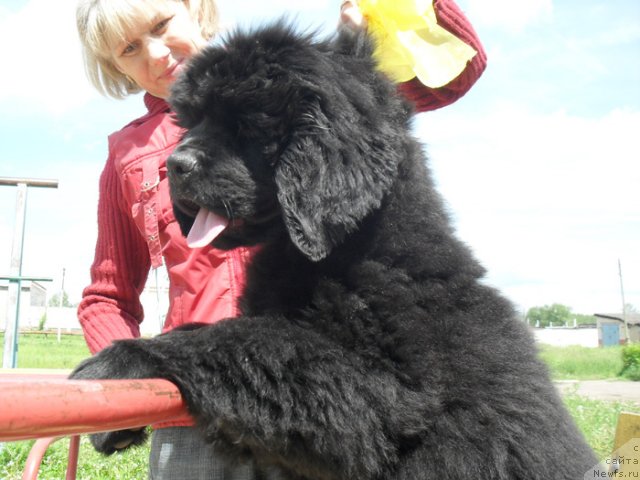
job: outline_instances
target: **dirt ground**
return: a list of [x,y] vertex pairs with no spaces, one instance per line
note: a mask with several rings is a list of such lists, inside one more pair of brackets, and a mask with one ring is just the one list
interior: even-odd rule
[[605,380],[585,380],[581,381],[573,380],[568,380],[564,381],[555,381],[554,383],[561,393],[573,392],[574,388],[577,394],[589,398],[600,400],[629,402],[633,402],[640,407],[640,382]]

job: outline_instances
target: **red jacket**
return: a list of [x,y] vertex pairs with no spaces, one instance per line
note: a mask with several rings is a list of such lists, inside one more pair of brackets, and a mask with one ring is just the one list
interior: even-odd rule
[[[244,266],[250,255],[247,248],[224,252],[209,247],[193,250],[187,247],[172,212],[166,175],[166,160],[181,136],[181,131],[173,122],[166,102],[147,94],[144,99],[149,112],[109,137],[109,156],[100,180],[100,197],[98,207],[98,236],[94,262],[91,268],[91,284],[84,290],[78,313],[89,349],[94,353],[111,344],[115,339],[139,337],[139,325],[144,316],[140,298],[150,267],[160,267],[163,258],[169,274],[170,286],[170,306],[164,327],[165,331],[187,322],[212,323],[222,318],[235,316],[239,313],[236,303],[244,282]],[[459,76],[447,85],[438,89],[427,88],[415,80],[400,85],[399,90],[415,103],[418,111],[432,110],[450,104],[465,94],[480,76],[486,65],[485,53],[471,25],[451,0],[435,0],[434,4],[439,24],[470,45],[478,52]]]
[[98,237],[94,262],[91,271],[92,283],[84,290],[78,316],[88,345],[93,353],[109,345],[114,339],[138,337],[143,314],[140,299],[150,268],[162,265],[163,258],[169,275],[170,305],[163,330],[168,330],[187,322],[211,322],[238,314],[236,299],[241,292],[244,279],[244,265],[249,255],[246,248],[225,252],[210,248],[192,249],[188,247],[173,216],[166,173],[166,159],[179,141],[182,131],[174,124],[166,102],[150,95],[144,95],[148,113],[109,137],[109,157],[100,180],[100,198],[98,206]]

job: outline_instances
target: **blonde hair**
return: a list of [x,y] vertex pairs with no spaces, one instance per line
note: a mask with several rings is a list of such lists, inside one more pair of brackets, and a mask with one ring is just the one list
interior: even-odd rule
[[77,28],[82,46],[85,68],[89,80],[100,93],[120,100],[130,94],[141,92],[140,87],[129,78],[118,70],[113,62],[111,47],[126,38],[126,33],[134,22],[149,16],[146,6],[148,1],[156,4],[160,1],[183,1],[194,19],[198,20],[203,38],[208,39],[214,36],[218,27],[218,12],[214,0],[79,0],[76,9]]

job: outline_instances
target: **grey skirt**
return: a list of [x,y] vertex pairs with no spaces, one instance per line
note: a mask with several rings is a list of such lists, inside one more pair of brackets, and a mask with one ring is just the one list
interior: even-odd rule
[[155,430],[152,435],[148,480],[283,480],[281,474],[275,469],[259,470],[252,461],[241,465],[231,464],[215,452],[211,445],[206,444],[197,430],[189,427],[172,427]]

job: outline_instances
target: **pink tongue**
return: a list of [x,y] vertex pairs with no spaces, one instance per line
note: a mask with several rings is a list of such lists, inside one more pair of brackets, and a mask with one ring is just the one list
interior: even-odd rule
[[227,219],[209,211],[203,208],[201,208],[198,212],[193,225],[190,230],[187,237],[187,243],[190,248],[200,248],[210,244],[226,227],[228,223]]

